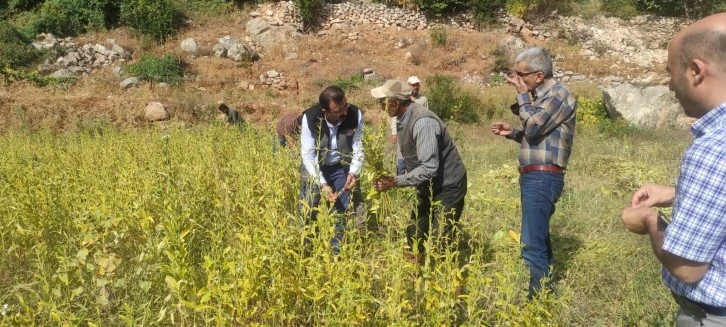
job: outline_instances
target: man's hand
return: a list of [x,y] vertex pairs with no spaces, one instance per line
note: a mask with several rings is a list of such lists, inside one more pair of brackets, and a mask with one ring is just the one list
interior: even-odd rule
[[393,144],[396,144],[397,142],[397,135],[393,134],[391,136],[390,134],[390,139]]
[[670,186],[654,184],[643,184],[633,195],[631,199],[631,207],[635,208],[643,206],[648,207],[671,207],[675,199],[675,188]]
[[356,175],[352,173],[348,173],[346,183],[343,189],[344,192],[347,191],[351,190],[355,185],[357,181]]
[[396,186],[395,178],[390,176],[384,176],[374,181],[374,188],[378,191],[385,191]]
[[525,93],[529,91],[529,90],[522,77],[515,75],[511,75],[513,76],[505,76],[505,79],[511,84],[515,87],[518,93]]
[[324,198],[328,199],[328,201],[333,202],[337,199],[337,192],[334,192],[332,188],[327,184],[322,184],[321,187],[321,197]]
[[642,235],[649,234],[649,229],[652,226],[656,226],[657,222],[657,213],[649,207],[642,206],[644,207],[629,207],[624,209],[621,213],[621,220],[623,221],[625,228],[631,232]]
[[495,135],[506,136],[511,135],[512,133],[513,128],[511,124],[505,122],[499,121],[497,121],[491,124],[491,130]]

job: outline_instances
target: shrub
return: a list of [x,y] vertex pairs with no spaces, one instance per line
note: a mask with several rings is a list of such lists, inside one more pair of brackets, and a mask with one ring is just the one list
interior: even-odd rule
[[435,113],[443,120],[451,120],[466,123],[472,123],[480,121],[478,111],[482,105],[480,100],[475,96],[469,92],[458,87],[455,83],[452,77],[439,75],[435,75],[427,79],[427,83],[430,87],[427,96],[429,100],[429,109]]
[[711,14],[717,13],[726,10],[726,1],[721,0],[715,1],[687,0],[635,0],[636,4],[635,5],[639,10],[659,15],[686,17],[693,19],[701,18]]
[[143,80],[146,80],[156,82],[164,82],[173,85],[178,85],[182,83],[182,78],[184,71],[184,66],[181,61],[173,56],[168,55],[163,57],[158,57],[151,55],[144,55],[140,61],[127,67],[126,69],[129,74]]
[[447,45],[448,41],[448,34],[446,28],[442,26],[437,26],[430,29],[430,37],[432,42],[435,46],[439,46],[444,47]]
[[83,33],[89,30],[96,30],[104,28],[107,24],[107,14],[106,10],[113,6],[112,0],[48,0],[40,6],[38,18],[33,25],[35,32],[50,32],[60,37],[73,36]]
[[577,102],[577,126],[596,126],[609,119],[601,97],[592,98],[578,97]]
[[635,0],[601,0],[601,11],[608,16],[612,16],[627,19],[639,14],[635,6]]
[[0,16],[8,14],[11,14],[26,10],[32,9],[42,4],[44,0],[10,0],[4,1],[0,4]]
[[325,3],[325,0],[295,0],[295,4],[302,19],[303,23],[303,30],[312,30],[319,22],[323,15]]
[[0,22],[0,69],[7,66],[12,67],[26,67],[31,65],[38,57],[39,53],[29,46],[30,41],[11,24],[7,22]]
[[334,80],[330,81],[325,81],[324,84],[328,85],[332,84],[341,87],[345,92],[349,92],[355,89],[359,89],[365,82],[364,78],[362,74],[354,74],[347,78],[338,78]]
[[511,74],[511,68],[512,64],[509,59],[506,55],[506,51],[499,47],[492,50],[491,54],[494,58],[494,64],[492,68],[492,72],[496,73],[503,72],[506,74]]
[[124,0],[120,8],[121,21],[140,33],[151,37],[158,42],[162,42],[175,33],[177,28],[180,24],[181,16],[178,10],[171,0]]

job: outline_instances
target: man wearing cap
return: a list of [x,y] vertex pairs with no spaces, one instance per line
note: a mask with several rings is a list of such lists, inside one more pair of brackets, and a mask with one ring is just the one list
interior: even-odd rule
[[[336,218],[334,235],[331,242],[334,254],[338,253],[341,245],[345,224],[344,214],[349,204],[350,194],[354,188],[362,167],[364,156],[361,139],[363,127],[362,112],[355,106],[348,103],[342,89],[337,86],[329,86],[319,95],[319,103],[304,111],[301,126],[301,139],[302,173],[305,181],[305,175],[309,176],[308,182],[301,186],[301,198],[313,208],[319,203],[321,190],[327,201],[333,202],[333,207],[340,215]],[[311,221],[315,220],[317,213],[313,210],[310,217]]]
[[552,60],[550,54],[543,48],[536,47],[525,50],[516,57],[515,75],[505,79],[516,88],[518,107],[517,113],[522,124],[522,129],[514,129],[510,123],[498,121],[491,125],[492,133],[520,143],[519,162],[522,215],[521,241],[523,245],[522,255],[530,270],[529,297],[533,297],[542,288],[541,279],[550,277],[550,267],[554,262],[550,236],[549,222],[564,186],[564,173],[567,166],[572,147],[575,130],[575,122],[576,98],[566,87],[553,78]]
[[[454,142],[442,120],[432,112],[411,99],[412,88],[405,82],[398,80],[388,80],[382,86],[372,89],[371,93],[374,98],[380,99],[382,107],[386,109],[389,116],[397,118],[398,139],[405,164],[407,173],[397,176],[384,176],[374,181],[375,190],[385,191],[394,187],[416,187],[418,202],[417,209],[411,213],[412,224],[406,230],[409,246],[420,255],[415,258],[419,263],[425,250],[423,244],[429,235],[438,235],[446,242],[452,242],[463,209],[466,192],[467,177],[466,170]],[[431,210],[433,202],[440,202],[442,207]],[[434,230],[429,230],[430,225]]]
[[[410,98],[414,102],[419,104],[428,109],[428,101],[426,97],[419,94],[421,80],[416,76],[410,76],[407,81],[412,90]],[[405,165],[401,155],[400,149],[397,145],[397,175],[405,174]],[[397,136],[397,121],[396,117],[391,117],[391,139],[392,143],[396,144],[398,139]]]
[[228,106],[224,103],[220,101],[218,106],[218,110],[225,115],[226,119],[228,125],[236,125],[243,124],[244,120],[240,114],[239,111],[234,108]]

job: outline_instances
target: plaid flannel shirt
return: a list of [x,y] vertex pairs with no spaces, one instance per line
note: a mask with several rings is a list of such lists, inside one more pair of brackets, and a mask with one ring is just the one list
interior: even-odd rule
[[674,292],[695,301],[719,307],[726,307],[726,122],[726,102],[712,110],[693,124],[691,129],[694,139],[681,160],[681,168],[676,187],[676,196],[673,209],[673,220],[666,229],[663,250],[680,257],[693,261],[711,264],[702,280],[696,283],[690,284],[679,281],[667,269],[663,268],[662,275],[665,284]]
[[532,102],[528,93],[521,93],[517,95],[517,100],[520,107],[519,114],[523,129],[515,128],[509,138],[521,143],[519,158],[520,166],[535,164],[554,164],[566,169],[571,151],[575,132],[576,110],[576,98],[564,85],[551,78],[534,90],[536,97]]

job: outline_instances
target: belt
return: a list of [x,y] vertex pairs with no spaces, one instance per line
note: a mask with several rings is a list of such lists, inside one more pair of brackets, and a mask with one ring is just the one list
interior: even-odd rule
[[684,310],[689,312],[697,318],[701,319],[706,318],[706,314],[710,315],[723,317],[726,316],[726,307],[718,307],[694,301],[689,299],[685,297],[672,292],[673,296],[675,300],[680,306]]
[[519,166],[518,170],[520,174],[524,174],[535,171],[543,171],[555,173],[564,174],[565,173],[565,169],[557,165],[551,164],[534,164],[530,165]]

